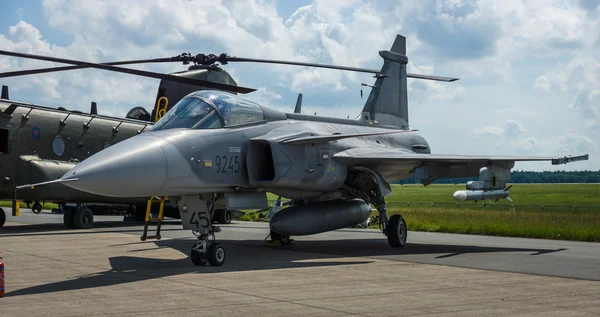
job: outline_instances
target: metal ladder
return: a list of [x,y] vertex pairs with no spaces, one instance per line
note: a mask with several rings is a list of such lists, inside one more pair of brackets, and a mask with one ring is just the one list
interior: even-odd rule
[[[167,197],[165,196],[161,197],[153,196],[148,200],[145,218],[144,229],[143,235],[140,237],[141,241],[145,241],[147,239],[155,239],[160,240],[161,238],[160,232],[161,226],[163,220],[164,212],[164,204]],[[155,201],[160,203],[158,217],[154,218],[151,218],[151,213],[152,205]],[[157,221],[156,234],[151,236],[147,236],[149,225],[151,221]]]

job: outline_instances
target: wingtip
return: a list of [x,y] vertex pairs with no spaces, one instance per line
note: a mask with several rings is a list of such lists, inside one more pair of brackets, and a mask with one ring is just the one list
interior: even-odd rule
[[568,155],[563,157],[555,158],[552,159],[552,165],[556,165],[565,164],[578,161],[584,161],[589,159],[589,154],[585,154],[581,155]]

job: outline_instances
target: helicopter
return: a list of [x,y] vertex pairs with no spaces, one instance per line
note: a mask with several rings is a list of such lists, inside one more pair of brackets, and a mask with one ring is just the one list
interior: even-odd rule
[[[388,215],[386,198],[392,194],[390,183],[413,176],[426,186],[438,179],[479,176],[479,180],[468,182],[465,189],[453,193],[455,200],[508,199],[510,172],[516,161],[550,161],[554,166],[589,159],[588,155],[567,155],[563,157],[487,155],[433,154],[428,142],[415,130],[410,129],[408,115],[406,38],[398,34],[389,50],[378,51],[384,62],[380,70],[320,64],[251,59],[218,55],[197,55],[194,61],[207,65],[249,61],[296,65],[373,73],[376,79],[362,111],[354,120],[284,112],[223,90],[201,90],[186,95],[145,133],[131,137],[92,155],[49,184],[60,184],[92,194],[114,197],[166,197],[179,211],[182,227],[193,232],[197,239],[189,252],[193,265],[222,266],[227,258],[224,246],[215,239],[221,227],[212,225],[211,218],[220,202],[224,202],[226,209],[268,209],[267,192],[293,200],[290,204],[271,215],[269,222],[271,240],[290,244],[291,237],[318,234],[363,223],[370,216],[372,204],[379,213],[378,221],[382,232],[391,248],[403,248],[407,242],[407,225],[401,214]],[[62,62],[106,69],[104,65],[37,55],[18,53],[20,57]],[[452,82],[458,78],[421,75],[414,78]],[[117,67],[109,70],[127,72]]]
[[[150,127],[176,103],[188,93],[212,87],[226,87],[234,93],[251,91],[242,87],[238,89],[235,81],[229,73],[217,67],[205,66],[193,64],[186,70],[173,73],[165,76],[161,74],[154,107],[151,113],[141,106],[134,107],[122,118],[99,115],[96,102],[92,102],[89,113],[73,110],[68,110],[62,107],[54,108],[9,99],[9,88],[3,85],[0,99],[0,174],[3,178],[0,188],[0,199],[13,200],[13,215],[17,215],[15,206],[18,202],[16,197],[22,200],[37,214],[43,209],[40,201],[49,201],[58,203],[66,229],[87,229],[93,225],[94,216],[106,208],[112,208],[116,205],[127,206],[125,217],[139,221],[144,221],[148,200],[136,197],[126,198],[118,198],[94,195],[59,184],[48,186],[42,189],[34,189],[17,194],[14,186],[49,181],[59,177],[78,163],[93,154],[107,147],[138,134],[143,133]],[[83,67],[65,66],[0,73],[0,78],[23,76],[78,69]],[[225,224],[231,222],[232,216],[231,211],[218,209],[213,220]],[[167,204],[164,210],[166,217],[178,218],[179,212]],[[171,60],[180,59],[186,66],[186,53],[166,59]],[[6,218],[4,210],[0,207],[0,228],[4,225]],[[107,64],[115,65],[128,64],[131,60]]]

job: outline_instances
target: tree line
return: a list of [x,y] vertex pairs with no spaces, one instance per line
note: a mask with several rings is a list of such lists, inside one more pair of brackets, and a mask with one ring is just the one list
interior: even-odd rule
[[[510,175],[510,183],[600,183],[600,171],[544,171],[540,172],[530,171],[525,171],[513,170]],[[433,182],[433,184],[462,184],[471,181],[478,180],[478,177],[467,177],[463,178],[439,179]],[[421,184],[418,180],[413,177],[410,177],[395,183],[399,184]]]

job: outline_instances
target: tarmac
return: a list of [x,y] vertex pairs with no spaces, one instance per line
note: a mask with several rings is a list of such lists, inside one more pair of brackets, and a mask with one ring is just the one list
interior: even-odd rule
[[5,263],[6,295],[0,299],[0,316],[188,316],[193,314],[212,316],[547,316],[600,316],[600,244],[551,240],[523,239],[414,232],[409,232],[407,247],[393,250],[379,231],[367,229],[349,229],[303,237],[293,237],[296,241],[292,246],[262,246],[261,241],[269,234],[266,224],[234,221],[216,235],[227,251],[226,263],[220,267],[195,267],[187,256],[194,241],[192,233],[181,229],[178,221],[166,222],[163,227],[161,240],[140,241],[143,225],[121,222],[121,217],[99,216],[90,230],[66,230],[62,224],[62,215],[44,213],[37,215],[22,209],[22,217],[9,217],[6,226],[0,230],[0,251]]

